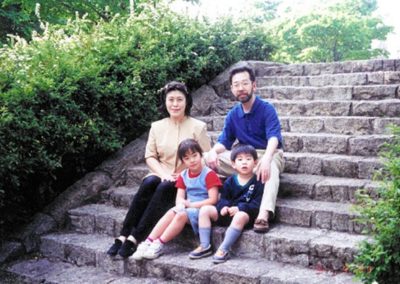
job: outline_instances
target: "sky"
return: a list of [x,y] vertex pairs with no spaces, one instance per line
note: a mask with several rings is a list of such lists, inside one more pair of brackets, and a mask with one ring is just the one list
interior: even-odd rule
[[[383,20],[386,25],[390,25],[394,27],[394,31],[390,34],[385,43],[376,43],[377,46],[386,48],[390,54],[389,58],[400,58],[400,17],[399,13],[400,9],[400,1],[386,0],[377,0],[378,6],[377,15],[382,16]],[[236,14],[245,13],[248,9],[250,0],[200,0],[200,6],[195,6],[195,8],[186,8],[191,14],[198,15],[196,14],[205,15],[211,18],[215,18],[221,15],[228,13],[235,15]],[[283,0],[283,5],[290,5],[294,11],[295,9],[301,13],[305,13],[318,1],[308,0]],[[176,5],[181,5],[189,7],[191,5],[176,2]],[[327,3],[333,0],[326,0]]]

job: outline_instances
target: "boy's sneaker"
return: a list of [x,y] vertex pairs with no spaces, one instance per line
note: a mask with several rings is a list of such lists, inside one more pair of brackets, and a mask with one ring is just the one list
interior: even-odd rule
[[203,248],[201,245],[196,248],[196,249],[191,252],[190,251],[189,258],[192,259],[199,259],[208,256],[212,254],[212,248],[210,243],[207,248]]
[[125,258],[131,256],[136,250],[136,244],[129,240],[125,240],[121,247],[118,251],[118,253],[121,257]]
[[143,254],[143,258],[149,259],[153,259],[157,258],[163,254],[163,244],[157,240],[155,240],[150,244],[144,252]]
[[138,260],[142,260],[144,257],[144,255],[147,250],[152,243],[152,242],[149,241],[147,240],[139,244],[136,251],[132,256],[133,259]]
[[220,249],[219,248],[215,254],[214,253],[213,259],[213,263],[217,264],[220,263],[226,262],[229,258],[229,252],[227,251],[225,252]]
[[115,239],[115,241],[113,245],[108,249],[107,254],[111,256],[115,256],[118,252],[122,245],[122,241],[118,239]]

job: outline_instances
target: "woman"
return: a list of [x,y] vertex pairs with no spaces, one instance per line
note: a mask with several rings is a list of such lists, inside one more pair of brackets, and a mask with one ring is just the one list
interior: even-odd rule
[[133,199],[128,212],[126,216],[119,236],[107,252],[111,256],[118,254],[123,257],[128,257],[134,253],[138,243],[142,241],[148,233],[149,229],[153,228],[157,221],[163,216],[166,211],[174,205],[176,193],[175,182],[180,173],[185,167],[177,156],[178,145],[182,140],[190,138],[196,140],[204,151],[210,151],[210,144],[205,123],[190,117],[190,110],[192,106],[192,98],[184,84],[179,82],[169,82],[162,90],[162,111],[168,117],[152,123],[146,147],[145,156],[146,163],[150,170],[150,174],[145,177],[137,193]]

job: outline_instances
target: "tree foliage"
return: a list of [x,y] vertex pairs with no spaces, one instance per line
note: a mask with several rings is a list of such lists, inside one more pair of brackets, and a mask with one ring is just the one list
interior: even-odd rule
[[[104,20],[110,20],[116,14],[126,15],[130,13],[130,0],[92,0],[88,1],[74,0],[0,0],[0,21],[2,24],[0,27],[0,42],[5,42],[7,38],[7,34],[18,35],[27,39],[30,39],[33,30],[39,31],[39,22],[38,15],[35,15],[35,10],[40,6],[40,20],[52,24],[66,24],[67,20],[75,18],[77,13],[81,17],[86,14],[88,19],[93,21]],[[150,4],[155,7],[164,0],[133,0],[134,10],[137,14],[141,12],[143,8],[143,4]],[[197,0],[185,0],[189,2],[197,2]]]
[[361,246],[360,250],[351,267],[352,271],[365,283],[400,283],[400,211],[400,127],[393,127],[392,131],[394,138],[392,142],[386,145],[382,155],[385,160],[384,169],[377,177],[380,182],[379,195],[379,199],[375,200],[365,193],[359,195],[360,204],[357,208],[361,215],[359,222],[370,225],[368,233],[372,235],[372,240],[365,241]]
[[346,0],[334,5],[326,7],[323,9],[315,10],[308,14],[293,18],[286,18],[279,23],[275,28],[274,32],[278,41],[279,48],[272,58],[278,61],[293,62],[326,62],[374,58],[378,56],[387,56],[387,51],[379,48],[372,48],[372,44],[374,40],[385,40],[392,28],[383,24],[382,19],[373,16],[372,13],[376,8],[376,0]]

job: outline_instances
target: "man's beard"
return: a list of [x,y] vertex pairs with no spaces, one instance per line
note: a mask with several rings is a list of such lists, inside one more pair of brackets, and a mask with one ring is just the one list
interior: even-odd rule
[[[253,93],[253,92],[252,90],[249,94],[245,93],[241,94],[237,97],[237,100],[241,102],[242,103],[246,103],[250,101],[252,97]],[[242,96],[245,94],[246,94],[246,96]]]

